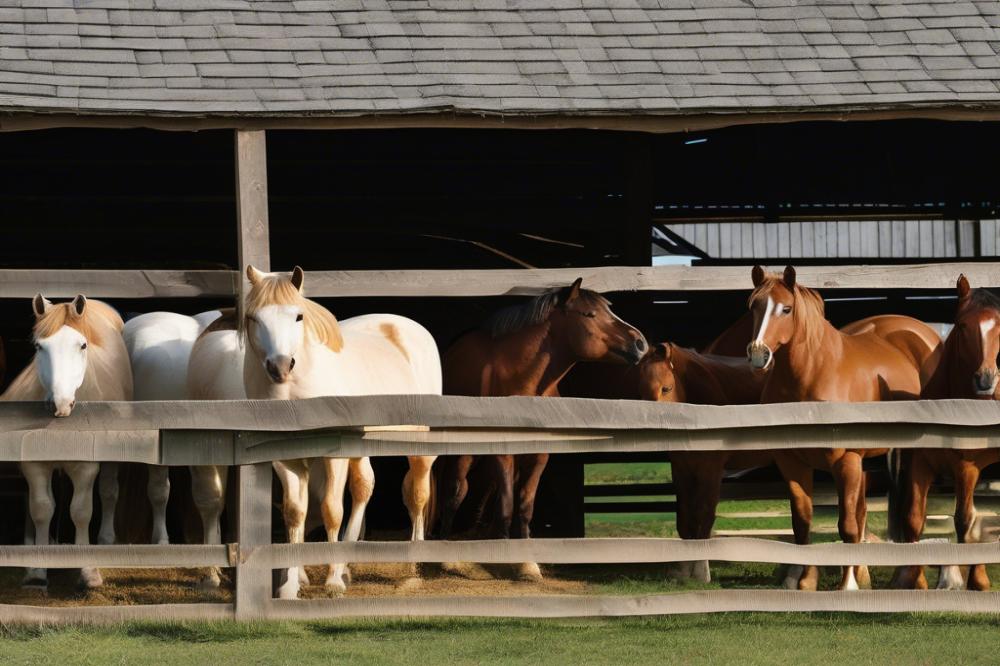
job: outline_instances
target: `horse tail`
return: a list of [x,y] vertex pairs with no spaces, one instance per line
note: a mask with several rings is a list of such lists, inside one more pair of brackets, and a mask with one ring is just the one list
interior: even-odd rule
[[437,482],[435,470],[436,465],[432,464],[429,476],[430,493],[423,512],[425,537],[431,535],[436,526],[436,522],[439,517],[439,511],[437,498],[438,494]]
[[912,462],[912,449],[890,449],[887,458],[889,478],[888,505],[888,535],[891,541],[901,543],[905,541],[903,527],[907,519],[909,486],[909,475]]

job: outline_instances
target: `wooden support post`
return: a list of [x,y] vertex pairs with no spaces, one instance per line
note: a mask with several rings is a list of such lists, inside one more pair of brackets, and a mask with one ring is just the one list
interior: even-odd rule
[[250,620],[263,619],[271,602],[272,590],[272,574],[268,568],[247,561],[257,548],[271,544],[272,464],[268,462],[239,466],[238,483],[238,559],[236,565],[235,598],[235,617],[239,620]]
[[236,151],[237,210],[238,224],[238,255],[240,275],[240,304],[249,286],[245,276],[246,266],[251,264],[263,271],[270,271],[269,229],[267,179],[266,136],[264,131],[249,131],[237,130],[235,139]]

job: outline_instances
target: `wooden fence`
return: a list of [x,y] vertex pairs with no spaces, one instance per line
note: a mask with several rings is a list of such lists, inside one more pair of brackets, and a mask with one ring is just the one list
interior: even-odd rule
[[[39,403],[0,403],[0,460],[130,461],[166,465],[214,464],[239,465],[238,543],[215,546],[0,546],[0,566],[235,567],[235,603],[70,608],[0,605],[0,622],[108,622],[137,619],[214,619],[323,618],[353,616],[504,616],[537,617],[660,614],[747,610],[932,611],[999,612],[1000,598],[993,593],[888,591],[810,593],[779,590],[733,590],[621,596],[448,597],[393,597],[284,601],[271,599],[271,570],[333,561],[382,562],[476,561],[486,563],[623,563],[710,560],[827,565],[863,564],[874,565],[1000,563],[1000,544],[892,543],[797,545],[758,539],[728,538],[688,541],[673,539],[549,539],[498,541],[271,544],[271,460],[315,456],[491,454],[500,453],[783,449],[815,446],[980,448],[995,446],[1000,432],[1000,403],[961,400],[850,404],[808,403],[731,407],[576,399],[413,396],[372,396],[283,401],[80,403],[69,418],[53,419]],[[367,427],[417,424],[429,426],[429,431],[371,429]]]

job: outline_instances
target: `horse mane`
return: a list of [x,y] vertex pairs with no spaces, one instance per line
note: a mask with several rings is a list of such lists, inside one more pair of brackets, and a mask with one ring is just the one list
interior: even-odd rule
[[[565,288],[556,288],[547,291],[525,302],[509,306],[495,312],[485,321],[482,327],[495,339],[544,322],[549,319],[553,311],[559,304],[560,296]],[[596,292],[585,289],[580,289],[578,297],[584,303],[589,304],[609,306],[611,302]]]
[[239,323],[238,334],[241,340],[245,340],[246,330],[245,319],[269,305],[299,305],[303,311],[303,321],[307,335],[317,342],[324,345],[334,352],[340,352],[343,347],[343,338],[336,318],[330,311],[317,303],[306,298],[292,282],[290,278],[284,275],[275,274],[262,277],[252,286],[246,298],[243,317]]
[[[796,282],[792,290],[797,304],[792,313],[796,330],[805,330],[806,342],[811,345],[820,343],[823,327],[816,325],[817,319],[826,322],[825,309],[825,303],[821,295],[815,290],[801,285]],[[758,297],[766,297],[778,283],[785,287],[782,275],[770,273],[766,275],[760,285],[755,288],[748,299],[749,308]],[[806,307],[797,307],[804,304]]]

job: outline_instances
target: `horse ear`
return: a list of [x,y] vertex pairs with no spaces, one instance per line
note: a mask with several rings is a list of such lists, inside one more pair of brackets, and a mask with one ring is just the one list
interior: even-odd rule
[[783,275],[783,281],[785,285],[789,290],[793,290],[796,284],[796,273],[795,268],[789,265],[785,269]]
[[257,269],[252,265],[247,265],[246,272],[247,278],[251,285],[256,285],[263,278],[265,274]]
[[303,288],[304,280],[304,272],[302,268],[296,265],[293,269],[291,275],[291,281],[293,285],[297,290],[301,292]]
[[664,342],[657,345],[655,351],[660,355],[667,361],[671,361],[672,357],[672,346],[668,343]]
[[32,298],[32,306],[36,318],[41,318],[52,306],[51,302],[38,293]]
[[87,303],[87,299],[83,294],[79,294],[72,300],[72,311],[78,316],[82,316],[85,311]]
[[958,279],[956,285],[959,301],[965,301],[971,296],[971,287],[969,282],[965,275],[961,274]]
[[578,277],[570,286],[564,289],[561,299],[562,304],[566,304],[576,299],[580,293],[582,281],[582,277]]
[[765,277],[765,272],[763,268],[759,265],[755,265],[752,270],[751,276],[754,287],[755,288],[759,287],[763,282]]

